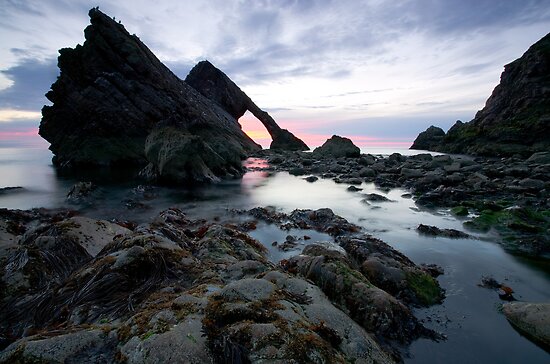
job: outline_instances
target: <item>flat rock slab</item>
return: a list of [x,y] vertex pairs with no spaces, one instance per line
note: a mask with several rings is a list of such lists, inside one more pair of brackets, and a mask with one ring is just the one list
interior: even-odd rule
[[550,303],[537,303],[515,302],[503,304],[503,312],[508,320],[518,331],[539,344],[547,350],[550,350]]

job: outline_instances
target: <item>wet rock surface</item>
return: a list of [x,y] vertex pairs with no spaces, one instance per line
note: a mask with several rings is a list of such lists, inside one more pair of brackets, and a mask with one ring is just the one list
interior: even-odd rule
[[[162,212],[149,223],[124,227],[118,224],[74,215],[71,211],[27,210],[0,210],[4,223],[2,233],[11,240],[1,247],[0,313],[1,362],[33,361],[98,362],[260,362],[265,361],[390,363],[401,359],[403,347],[418,337],[439,338],[437,334],[424,328],[413,315],[411,307],[437,304],[443,297],[443,291],[427,271],[384,243],[360,232],[359,228],[328,209],[298,210],[285,214],[270,208],[257,208],[232,215],[254,219],[239,224],[189,219],[182,210],[172,208]],[[326,233],[336,238],[336,242],[315,242],[308,236],[287,235],[285,244],[308,241],[302,254],[274,265],[266,257],[267,248],[244,231],[255,228],[257,221],[267,221],[284,229],[309,229]],[[438,297],[427,299],[416,290],[420,287]]]
[[522,334],[526,336],[550,352],[550,303],[513,302],[511,303],[504,304],[502,310],[504,314],[513,327],[517,329]]

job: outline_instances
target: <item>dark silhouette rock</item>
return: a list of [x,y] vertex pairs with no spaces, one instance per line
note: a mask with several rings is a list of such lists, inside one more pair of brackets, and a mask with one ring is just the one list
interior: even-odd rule
[[411,149],[426,149],[443,152],[493,156],[511,156],[517,154],[527,157],[536,152],[542,152],[550,150],[550,33],[528,49],[522,57],[505,66],[499,85],[495,87],[484,108],[477,113],[474,119],[467,123],[457,122],[438,143],[434,138],[429,139],[428,143],[417,145],[428,135],[434,136],[432,127],[420,134]]
[[422,132],[418,135],[410,149],[421,150],[430,150],[437,147],[442,141],[445,136],[445,132],[441,128],[431,125],[426,131]]
[[280,128],[279,126],[269,114],[261,109],[224,73],[213,65],[208,61],[201,61],[191,70],[185,81],[203,95],[214,102],[219,105],[233,117],[237,119],[244,115],[246,111],[250,111],[266,128],[272,138],[271,149],[294,150],[300,151],[309,150],[309,147],[301,140],[285,129]]
[[[234,117],[173,74],[135,35],[130,35],[121,24],[94,8],[89,13],[92,24],[85,29],[86,42],[73,48],[61,48],[58,63],[61,73],[51,90],[46,95],[53,105],[43,107],[39,134],[50,142],[55,165],[62,168],[93,166],[133,165],[143,167],[149,162],[146,175],[154,179],[179,183],[209,180],[245,173],[239,161],[248,154],[261,148],[244,133]],[[177,136],[185,135],[185,141],[180,141],[181,145],[168,146],[166,142],[156,140],[160,133],[172,140]],[[157,156],[160,149],[164,153],[162,157]],[[148,148],[146,152],[145,145],[148,137]],[[167,126],[172,133],[167,133]]]
[[356,146],[353,143],[350,139],[334,135],[326,141],[322,146],[317,148],[313,151],[314,155],[321,157],[329,157],[333,158],[346,157],[360,157],[360,149]]

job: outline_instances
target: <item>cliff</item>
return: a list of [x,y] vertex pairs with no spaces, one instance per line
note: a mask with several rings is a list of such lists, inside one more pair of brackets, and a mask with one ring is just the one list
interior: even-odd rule
[[[528,156],[535,152],[546,151],[550,148],[550,34],[548,34],[528,49],[522,57],[507,65],[502,73],[500,83],[494,90],[483,109],[478,111],[474,119],[467,123],[457,122],[444,136],[439,133],[433,133],[435,129],[430,129],[420,134],[410,149],[426,149],[443,152],[493,156],[510,156],[516,154]],[[431,134],[435,138],[428,138]]]

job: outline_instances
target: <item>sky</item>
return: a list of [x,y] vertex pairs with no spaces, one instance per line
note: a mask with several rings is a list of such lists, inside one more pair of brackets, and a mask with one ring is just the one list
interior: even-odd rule
[[[288,0],[161,0],[101,1],[69,0],[0,0],[0,146],[12,146],[24,141],[43,143],[36,135],[42,106],[49,103],[44,96],[58,75],[57,62],[58,49],[84,43],[83,29],[89,24],[88,9],[95,7],[122,22],[130,33],[134,33],[182,80],[197,61],[207,59],[223,71],[264,110],[268,111],[281,126],[290,130],[311,145],[319,145],[333,134],[349,137],[360,146],[409,147],[418,133],[433,125],[448,129],[456,120],[469,121],[484,104],[497,84],[504,65],[518,58],[534,43],[550,31],[550,0],[418,0],[414,1]],[[265,145],[269,143],[268,135],[260,123],[248,113],[240,121],[244,129],[257,141]]]

